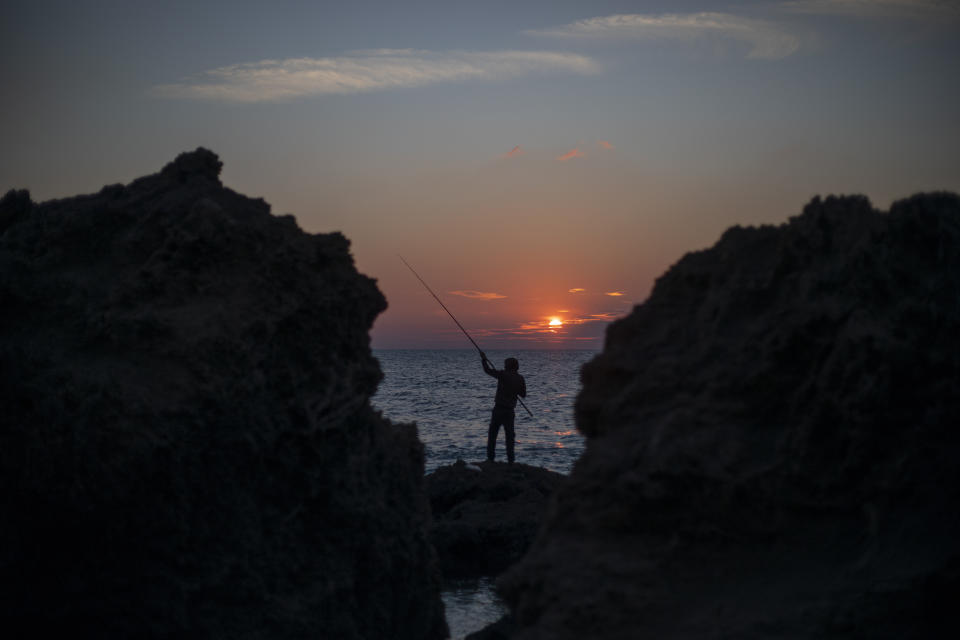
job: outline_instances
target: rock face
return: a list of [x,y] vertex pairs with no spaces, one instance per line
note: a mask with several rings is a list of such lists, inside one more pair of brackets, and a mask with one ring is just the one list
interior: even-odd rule
[[438,638],[446,636],[435,556],[427,538],[428,507],[422,485],[422,448],[412,426],[390,424],[371,410],[368,400],[382,376],[369,348],[368,328],[386,303],[373,281],[357,273],[342,234],[308,235],[288,216],[272,217],[267,203],[242,196],[220,185],[218,156],[202,149],[180,156],[157,174],[86,196],[34,205],[26,192],[9,192],[0,204],[0,612],[4,628],[30,629],[35,637]]
[[431,539],[437,551],[443,578],[495,576],[520,559],[530,546],[536,535],[550,496],[556,491],[564,479],[563,475],[543,468],[520,464],[478,462],[470,465],[460,461],[453,465],[438,468],[426,477],[426,485],[433,516]]
[[951,194],[928,194],[895,203],[889,212],[878,212],[862,197],[816,199],[782,227],[730,228],[713,248],[689,254],[659,279],[649,300],[609,328],[604,352],[582,369],[583,390],[576,404],[577,427],[588,437],[587,449],[548,514],[543,532],[527,557],[500,581],[518,627],[515,638],[672,638],[933,637],[959,625],[952,609],[960,572],[960,218],[960,198]]

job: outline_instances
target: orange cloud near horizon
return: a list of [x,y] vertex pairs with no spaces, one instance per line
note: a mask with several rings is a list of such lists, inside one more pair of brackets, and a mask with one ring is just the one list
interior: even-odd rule
[[616,297],[625,295],[624,292],[620,291],[614,291],[610,292],[606,292],[605,295],[610,296]]
[[556,158],[559,161],[566,161],[572,159],[572,158],[583,157],[586,155],[577,147],[560,156]]
[[488,301],[498,299],[503,299],[507,297],[505,295],[493,292],[484,292],[473,290],[457,290],[453,291],[449,291],[450,294],[464,297],[472,299],[476,299]]
[[581,343],[599,343],[603,336],[604,329],[608,323],[623,315],[607,312],[591,314],[580,314],[561,317],[556,315],[542,317],[536,320],[528,319],[505,323],[497,328],[475,329],[476,336],[486,339],[496,339],[536,341],[546,340],[555,344],[556,340],[573,341]]
[[568,290],[568,293],[582,293],[586,291],[584,288],[572,288]]

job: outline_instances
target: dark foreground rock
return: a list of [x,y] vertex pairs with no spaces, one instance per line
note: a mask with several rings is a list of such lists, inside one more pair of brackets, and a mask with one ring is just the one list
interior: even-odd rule
[[659,279],[649,300],[608,330],[604,352],[582,369],[583,390],[576,404],[577,427],[588,437],[586,452],[551,506],[544,529],[530,553],[500,583],[518,628],[513,638],[887,638],[956,636],[958,624],[953,604],[960,585],[960,305],[960,200],[953,194],[929,194],[896,203],[889,212],[876,212],[864,197],[814,199],[800,215],[780,227],[730,228],[713,248],[689,254]]
[[461,460],[453,465],[438,468],[426,477],[426,485],[433,516],[431,538],[439,556],[442,574],[446,578],[454,578],[497,575],[521,558],[535,538],[549,498],[565,479],[564,475],[543,468],[520,464],[482,462],[467,464]]
[[368,402],[382,375],[369,349],[368,329],[386,303],[372,281],[356,272],[343,235],[306,235],[290,216],[273,217],[266,203],[239,195],[219,184],[220,162],[213,153],[201,149],[179,157],[157,174],[86,196],[34,205],[26,192],[10,192],[0,203],[0,620],[3,631],[28,630],[31,637],[168,638],[441,638],[446,634],[435,557],[427,539],[428,506],[422,486],[422,448],[412,426],[394,426],[373,413]]

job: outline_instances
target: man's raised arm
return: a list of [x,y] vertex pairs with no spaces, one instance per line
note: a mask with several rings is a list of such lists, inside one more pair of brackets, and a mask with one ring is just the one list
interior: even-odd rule
[[498,373],[496,369],[492,367],[489,361],[484,353],[480,351],[481,361],[484,372],[491,376],[496,378]]

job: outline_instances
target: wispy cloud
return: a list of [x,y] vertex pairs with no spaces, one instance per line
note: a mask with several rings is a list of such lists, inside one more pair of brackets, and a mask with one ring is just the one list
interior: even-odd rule
[[591,74],[599,71],[599,66],[593,59],[579,54],[545,51],[436,52],[416,50],[377,50],[356,52],[338,57],[271,60],[222,67],[203,72],[197,77],[181,82],[154,87],[153,93],[162,97],[240,102],[258,102],[279,101],[306,96],[328,94],[345,94],[422,86],[431,84],[472,80],[495,80],[541,73],[564,73]]
[[555,158],[559,161],[567,161],[574,158],[581,157],[585,155],[579,148],[575,148]]
[[574,294],[579,293],[583,293],[587,290],[583,288],[572,288],[568,290],[568,293],[572,293]]
[[493,292],[484,292],[473,290],[456,290],[448,292],[452,295],[455,295],[473,299],[486,300],[486,301],[505,298],[508,296]]
[[748,58],[777,59],[786,57],[797,51],[800,45],[800,39],[780,26],[770,21],[717,12],[701,12],[682,14],[622,14],[591,18],[556,27],[525,31],[526,35],[572,38],[671,38],[681,40],[691,40],[707,36],[717,36],[741,42],[749,47]]
[[620,314],[612,312],[603,312],[590,315],[590,320],[597,321],[611,322],[615,320],[620,317]]
[[953,0],[948,1],[926,0],[789,0],[778,5],[782,10],[793,13],[819,15],[835,15],[866,18],[960,18],[960,6]]
[[525,154],[526,152],[522,149],[520,145],[517,145],[512,149],[501,157],[506,158],[510,158],[520,156]]
[[619,297],[625,295],[624,292],[620,291],[614,291],[610,292],[605,292],[605,295],[613,297]]
[[614,149],[614,145],[609,142],[609,141],[604,140],[600,140],[597,142],[597,146],[601,148],[606,150],[610,150]]

